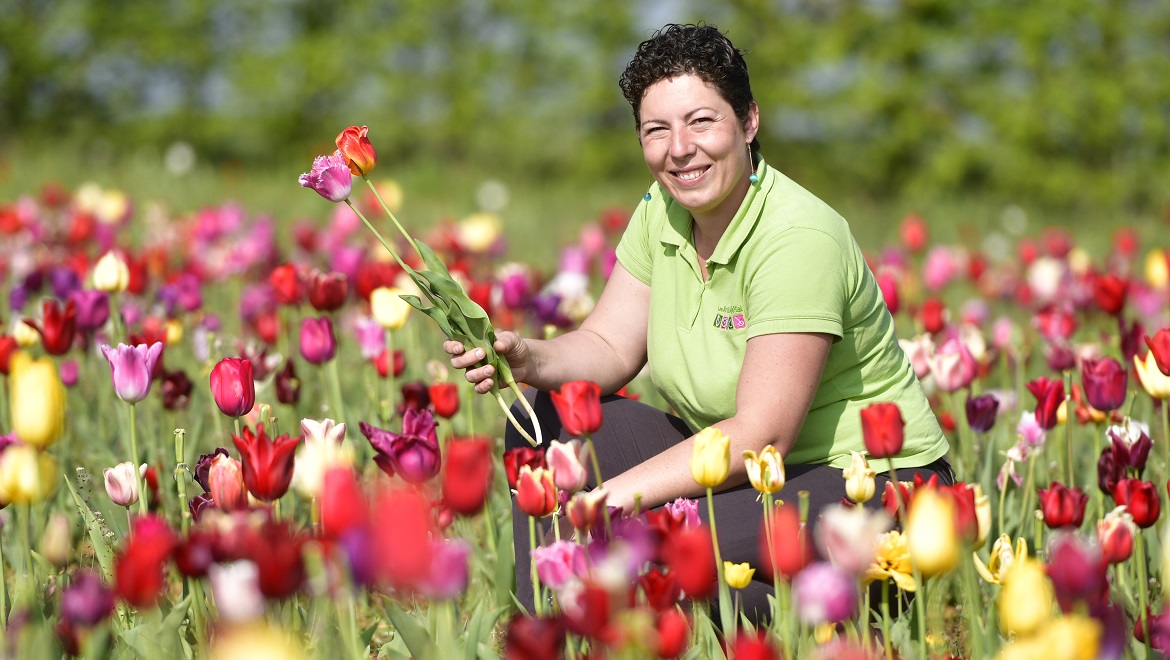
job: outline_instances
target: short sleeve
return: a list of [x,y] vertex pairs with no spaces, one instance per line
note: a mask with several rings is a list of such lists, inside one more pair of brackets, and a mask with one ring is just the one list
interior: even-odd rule
[[649,286],[651,282],[653,259],[650,251],[649,224],[647,210],[649,203],[643,200],[636,209],[616,248],[616,256],[618,261],[626,270],[643,283]]
[[830,334],[838,338],[844,337],[844,319],[849,297],[851,269],[844,249],[831,235],[813,228],[789,227],[761,246],[749,261],[755,265],[745,283],[745,306],[748,338],[767,334],[789,332],[816,332]]

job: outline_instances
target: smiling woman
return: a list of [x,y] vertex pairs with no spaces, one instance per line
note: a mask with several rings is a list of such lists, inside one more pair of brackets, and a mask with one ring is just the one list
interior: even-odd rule
[[[618,262],[594,311],[577,330],[544,342],[501,331],[495,348],[506,357],[516,379],[525,382],[541,427],[566,441],[574,433],[561,425],[547,392],[579,379],[596,382],[603,394],[615,393],[648,364],[652,381],[674,415],[619,396],[602,397],[603,425],[592,435],[598,463],[589,485],[603,481],[609,504],[627,511],[661,507],[678,498],[703,499],[711,485],[718,491],[697,507],[702,515],[711,507],[720,523],[719,548],[724,559],[758,565],[762,513],[741,456],[773,447],[785,460],[786,483],[777,498],[795,502],[797,492],[809,492],[809,526],[815,529],[820,511],[846,497],[844,469],[865,449],[860,411],[877,402],[896,406],[904,425],[902,446],[889,450],[889,466],[951,483],[947,444],[908,359],[897,343],[892,317],[845,220],[823,202],[768,165],[758,152],[759,115],[741,52],[713,26],[669,25],[641,44],[620,81],[633,110],[638,140],[654,181],[617,247]],[[689,465],[696,439],[706,433],[730,437],[730,471],[718,484],[698,484]],[[451,341],[444,346],[482,394],[492,386],[492,367],[479,364],[484,355]],[[518,576],[529,573],[527,518],[517,510],[514,516]],[[770,586],[758,581],[741,591],[748,616],[766,614]],[[521,603],[532,604],[531,586],[522,578],[516,592]],[[509,430],[506,445],[522,446],[520,435]]]

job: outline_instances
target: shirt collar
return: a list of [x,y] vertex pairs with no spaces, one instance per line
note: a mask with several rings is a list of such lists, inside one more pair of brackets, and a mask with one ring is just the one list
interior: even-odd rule
[[[707,263],[725,264],[733,258],[755,226],[761,214],[767,193],[775,183],[776,176],[761,157],[755,170],[758,177],[757,183],[751,185],[735,216],[723,234]],[[680,247],[692,243],[692,218],[690,212],[666,196],[666,205],[667,221],[661,230],[659,238],[660,242]],[[665,191],[657,185],[659,195],[665,195]]]

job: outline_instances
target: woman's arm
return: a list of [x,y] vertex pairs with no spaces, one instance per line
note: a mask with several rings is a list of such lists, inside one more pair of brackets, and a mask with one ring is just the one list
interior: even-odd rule
[[[747,477],[742,455],[744,450],[758,451],[772,443],[785,457],[795,442],[815,393],[833,339],[831,335],[816,333],[779,333],[754,337],[748,341],[743,366],[737,383],[735,416],[714,425],[731,438],[731,458],[729,478],[717,491],[746,483]],[[609,503],[632,511],[637,494],[643,509],[656,507],[680,497],[694,498],[705,494],[705,490],[692,479],[690,468],[693,437],[619,475],[603,475]]]
[[[598,383],[603,394],[611,393],[626,385],[645,365],[650,289],[617,263],[595,308],[578,329],[549,340],[522,338],[514,333],[500,332],[495,346],[505,357],[519,380],[542,390],[556,389],[566,382],[576,380],[589,380]],[[481,394],[491,388],[494,369],[491,365],[467,369],[467,378]],[[482,357],[472,354],[464,355],[462,344],[450,341],[443,346],[452,355],[451,364],[457,368],[467,368],[477,364]]]

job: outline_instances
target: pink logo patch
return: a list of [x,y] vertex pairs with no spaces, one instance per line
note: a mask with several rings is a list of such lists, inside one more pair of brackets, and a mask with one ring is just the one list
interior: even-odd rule
[[745,318],[743,314],[737,314],[732,317],[732,321],[734,328],[739,329],[743,329],[746,325]]

